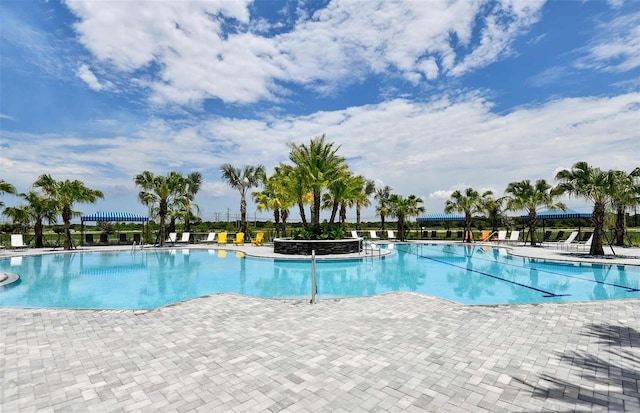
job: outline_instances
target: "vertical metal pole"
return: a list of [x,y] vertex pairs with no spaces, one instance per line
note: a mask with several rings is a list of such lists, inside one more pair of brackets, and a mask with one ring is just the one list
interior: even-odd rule
[[311,296],[311,304],[315,304],[316,302],[316,297],[315,299],[316,291],[316,282],[315,261],[315,250],[312,250],[312,260],[311,265],[312,263],[311,272],[311,289],[312,287]]

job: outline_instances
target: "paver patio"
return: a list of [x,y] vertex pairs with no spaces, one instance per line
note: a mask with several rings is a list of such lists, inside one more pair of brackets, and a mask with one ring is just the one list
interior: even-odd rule
[[0,308],[0,343],[2,378],[1,411],[105,412],[162,411],[256,411],[333,412],[384,411],[413,412],[436,411],[474,412],[525,411],[640,411],[640,300],[605,301],[585,303],[502,306],[464,306],[419,294],[395,293],[373,297],[323,301],[313,306],[306,302],[258,299],[228,294],[209,296],[151,311],[103,311]]

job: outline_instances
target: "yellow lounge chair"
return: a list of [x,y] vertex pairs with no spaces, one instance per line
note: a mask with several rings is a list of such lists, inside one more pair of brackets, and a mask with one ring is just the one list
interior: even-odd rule
[[233,244],[236,245],[240,245],[240,244],[244,245],[244,235],[246,235],[242,232],[238,232],[236,235],[236,237],[234,241],[233,239]]
[[251,241],[252,245],[260,246],[264,245],[264,240],[263,242],[264,237],[264,233],[262,232],[258,232],[255,239]]
[[220,244],[226,244],[227,242],[227,234],[226,232],[222,232],[218,234],[218,239],[217,243]]

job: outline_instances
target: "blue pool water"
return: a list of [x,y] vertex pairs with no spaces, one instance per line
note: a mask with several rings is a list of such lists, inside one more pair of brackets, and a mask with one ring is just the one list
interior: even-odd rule
[[[310,298],[311,262],[252,258],[232,251],[178,250],[147,250],[132,252],[94,252],[18,257],[0,259],[0,271],[20,274],[20,281],[0,288],[0,307],[21,307],[119,309],[149,309],[200,296],[229,292],[263,298]],[[366,296],[396,291],[409,291],[431,295],[465,304],[495,304],[563,302],[614,299],[640,298],[640,267],[581,263],[562,263],[508,256],[505,249],[474,246],[429,244],[396,244],[392,255],[378,259],[317,261],[317,298],[353,297]]]

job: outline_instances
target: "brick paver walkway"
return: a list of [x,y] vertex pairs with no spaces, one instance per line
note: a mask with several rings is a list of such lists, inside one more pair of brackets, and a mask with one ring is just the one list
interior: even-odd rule
[[413,293],[395,293],[376,297],[322,301],[317,306],[298,301],[265,300],[226,294],[201,298],[152,311],[91,311],[0,308],[1,411],[109,412],[152,411],[230,411],[359,412],[387,411],[410,412],[437,411],[475,412],[524,411],[640,411],[640,300],[509,306],[464,306]]

